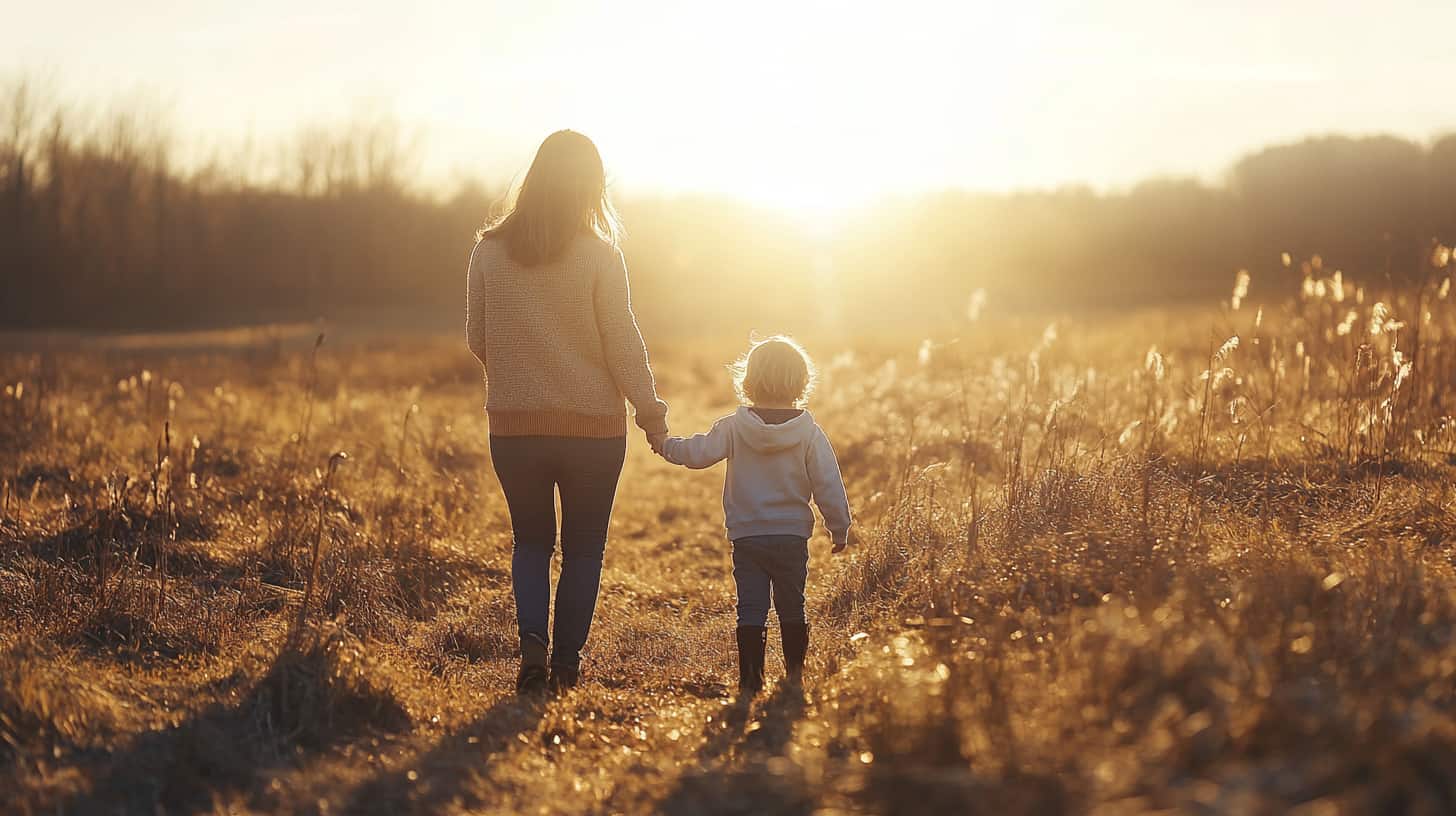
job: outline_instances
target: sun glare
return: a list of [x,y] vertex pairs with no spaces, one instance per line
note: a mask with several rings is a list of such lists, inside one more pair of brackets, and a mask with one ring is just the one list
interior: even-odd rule
[[[1021,60],[1017,42],[1030,23],[1026,11],[938,8],[935,26],[912,9],[870,10],[850,15],[829,4],[807,3],[762,8],[763,14],[726,14],[711,5],[685,4],[642,32],[652,46],[614,51],[613,81],[624,86],[652,86],[652,94],[598,94],[572,103],[573,124],[598,141],[615,177],[634,190],[722,194],[788,213],[811,224],[826,225],[845,211],[892,193],[955,185],[971,169],[995,185],[1007,159],[992,140],[998,113],[1032,74],[1005,70]],[[973,49],[963,41],[967,31],[993,31],[1001,36],[978,38]]]

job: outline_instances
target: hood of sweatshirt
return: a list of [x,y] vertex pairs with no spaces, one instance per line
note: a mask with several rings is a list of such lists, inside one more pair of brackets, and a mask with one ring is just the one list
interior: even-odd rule
[[816,429],[815,421],[807,410],[797,416],[782,423],[772,424],[766,422],[746,406],[740,406],[733,416],[734,438],[752,450],[769,453],[806,444],[811,440]]

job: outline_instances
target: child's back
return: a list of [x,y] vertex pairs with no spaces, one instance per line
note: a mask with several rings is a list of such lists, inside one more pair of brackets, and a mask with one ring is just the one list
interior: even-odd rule
[[684,439],[667,439],[662,452],[669,461],[692,468],[706,468],[726,458],[728,462],[723,497],[726,528],[730,540],[763,535],[793,535],[809,539],[815,523],[810,501],[818,505],[836,546],[846,541],[851,519],[849,505],[835,457],[827,437],[808,411],[796,409],[768,409],[743,406],[732,414],[718,420],[707,433]]
[[664,440],[660,452],[670,462],[693,468],[706,468],[725,458],[728,462],[723,498],[726,528],[733,547],[733,575],[737,594],[739,690],[751,694],[762,690],[767,618],[771,602],[779,617],[786,675],[792,684],[800,681],[808,647],[808,624],[804,608],[809,556],[808,543],[815,524],[811,502],[817,504],[834,541],[833,553],[843,551],[852,520],[845,489],[829,440],[803,406],[814,383],[814,369],[804,350],[789,338],[777,337],[756,343],[735,367],[735,388],[747,405],[718,420],[706,434]]

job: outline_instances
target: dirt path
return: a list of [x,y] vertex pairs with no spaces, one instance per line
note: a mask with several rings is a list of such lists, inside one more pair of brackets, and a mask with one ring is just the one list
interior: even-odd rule
[[[515,661],[507,657],[449,671],[417,704],[441,706],[440,722],[385,747],[366,772],[347,762],[324,760],[320,769],[300,768],[295,785],[316,784],[319,797],[342,809],[383,812],[482,809],[503,812],[701,812],[710,802],[714,811],[757,810],[760,804],[794,802],[791,777],[803,775],[796,732],[819,713],[806,696],[778,686],[752,704],[736,701],[731,568],[718,507],[721,473],[679,471],[652,457],[634,442],[619,496],[596,621],[584,666],[588,682],[563,698],[535,704],[518,700],[508,690]],[[509,607],[508,584],[477,589],[466,608]],[[486,557],[505,558],[498,507],[493,509]],[[828,556],[825,542],[815,542],[814,566],[823,567]],[[751,787],[735,783],[735,775],[750,769],[759,783]],[[336,777],[362,777],[341,795]],[[781,790],[764,789],[764,779],[783,779]],[[770,674],[780,673],[776,656]]]

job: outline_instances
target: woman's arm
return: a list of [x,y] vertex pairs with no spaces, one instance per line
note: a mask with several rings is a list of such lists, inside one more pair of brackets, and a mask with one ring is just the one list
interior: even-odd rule
[[663,443],[661,452],[666,461],[694,469],[707,468],[728,457],[731,452],[731,433],[729,427],[729,418],[724,418],[717,421],[706,434],[697,434],[689,438],[670,437]]
[[466,338],[469,349],[480,362],[486,367],[486,349],[485,300],[484,283],[481,279],[480,271],[476,267],[475,260],[480,244],[472,252],[467,273],[466,316]]
[[631,308],[629,286],[625,262],[620,250],[615,250],[613,259],[599,276],[594,292],[594,306],[605,357],[611,374],[619,389],[636,410],[636,424],[649,435],[667,433],[666,415],[669,407],[657,395],[645,345]]

